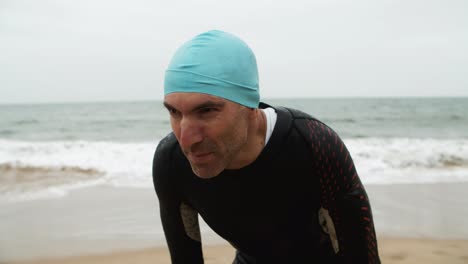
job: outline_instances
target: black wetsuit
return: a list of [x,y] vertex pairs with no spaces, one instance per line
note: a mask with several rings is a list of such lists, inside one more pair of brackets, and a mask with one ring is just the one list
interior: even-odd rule
[[277,121],[271,138],[255,162],[239,170],[226,170],[214,178],[202,179],[193,174],[189,163],[181,151],[177,141],[172,133],[161,141],[155,153],[153,165],[153,180],[160,204],[160,211],[163,227],[173,263],[203,263],[203,258],[196,214],[201,215],[208,225],[237,249],[235,263],[380,263],[370,204],[348,151],[336,133],[321,122],[300,111],[275,106]]

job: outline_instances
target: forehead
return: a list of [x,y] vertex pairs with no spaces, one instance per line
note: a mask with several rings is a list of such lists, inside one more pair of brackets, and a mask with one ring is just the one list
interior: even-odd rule
[[198,106],[202,104],[210,103],[219,104],[233,104],[230,101],[223,98],[207,94],[192,92],[194,93],[186,92],[177,92],[175,93],[170,93],[164,97],[164,103],[181,111],[191,109]]

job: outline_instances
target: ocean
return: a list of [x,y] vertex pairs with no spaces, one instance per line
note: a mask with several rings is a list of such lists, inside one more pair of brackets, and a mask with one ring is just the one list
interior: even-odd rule
[[[19,203],[23,201],[46,199],[59,199],[65,196],[72,190],[101,185],[116,188],[153,188],[151,174],[153,153],[159,141],[171,131],[167,112],[160,101],[126,102],[0,105],[0,203]],[[279,99],[265,100],[267,104],[293,107],[304,111],[325,122],[341,136],[351,153],[362,181],[366,184],[383,185],[421,183],[440,183],[468,182],[468,98],[370,98],[328,99]]]

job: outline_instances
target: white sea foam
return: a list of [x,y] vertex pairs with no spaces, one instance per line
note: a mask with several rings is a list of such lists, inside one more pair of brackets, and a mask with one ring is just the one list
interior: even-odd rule
[[[44,184],[42,189],[15,188],[7,190],[0,188],[0,199],[14,201],[60,197],[67,194],[71,190],[101,184],[105,184],[117,187],[152,188],[152,159],[157,142],[139,143],[105,142],[72,141],[54,142],[32,142],[5,140],[0,140],[0,164],[6,164],[10,167],[57,168],[77,168],[96,171],[103,174],[99,178],[93,177],[76,177],[76,182],[64,181],[64,184]],[[422,183],[445,182],[468,182],[468,139],[446,139],[374,138],[350,138],[344,140],[353,158],[362,181],[366,184]],[[58,177],[68,172],[61,173],[53,174]],[[41,173],[36,173],[37,177],[41,177]],[[17,186],[22,186],[20,181]]]
[[344,140],[352,156],[361,178],[364,183],[375,184],[416,183],[459,182],[464,182],[468,181],[468,139],[424,139],[402,138],[362,138],[360,139],[348,139]]
[[[47,170],[73,167],[88,170],[94,170],[104,174],[98,181],[94,178],[87,179],[80,176],[75,183],[68,183],[61,185],[44,185],[43,190],[35,189],[26,193],[18,187],[19,191],[0,190],[0,197],[7,195],[9,200],[22,200],[58,197],[64,195],[70,190],[100,184],[106,184],[116,186],[143,188],[152,188],[152,179],[151,175],[153,154],[157,143],[128,143],[73,141],[63,142],[32,142],[0,140],[0,164],[6,164],[10,167],[24,167],[43,168]],[[37,177],[41,177],[41,173],[36,173]]]

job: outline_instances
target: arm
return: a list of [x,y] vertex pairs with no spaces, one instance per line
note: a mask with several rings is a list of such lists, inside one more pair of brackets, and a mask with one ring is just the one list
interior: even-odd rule
[[368,197],[358,175],[350,155],[343,142],[333,130],[317,120],[306,120],[307,137],[312,149],[314,166],[318,173],[319,179],[321,208],[319,212],[319,220],[324,230],[329,236],[335,254],[346,263],[380,263],[376,238],[371,209]]
[[153,182],[159,200],[160,214],[161,219],[172,262],[174,264],[184,263],[185,264],[203,264],[203,259],[198,221],[197,212],[181,200],[181,196],[178,192],[174,180],[175,176],[170,173],[171,165],[171,158],[174,142],[171,142],[171,136],[168,136],[159,143],[154,156],[153,165]]

